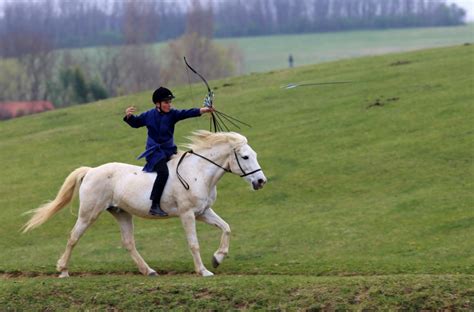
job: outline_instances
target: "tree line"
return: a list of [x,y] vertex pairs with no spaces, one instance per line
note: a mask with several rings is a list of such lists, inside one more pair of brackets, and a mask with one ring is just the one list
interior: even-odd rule
[[[198,81],[194,74],[187,76],[183,56],[198,67],[201,73],[211,80],[241,73],[243,65],[242,54],[236,47],[220,47],[212,40],[213,28],[212,9],[202,6],[198,0],[193,0],[186,13],[183,35],[172,40],[158,53],[153,45],[148,43],[161,31],[154,27],[152,15],[148,10],[149,1],[128,1],[122,3],[126,23],[119,28],[126,43],[119,46],[106,45],[90,49],[59,49],[53,35],[47,35],[47,27],[41,24],[55,23],[48,19],[48,11],[59,9],[57,2],[46,0],[51,6],[37,6],[39,2],[33,1],[31,10],[24,5],[29,1],[12,2],[17,10],[15,15],[21,21],[21,16],[26,19],[41,20],[36,27],[18,22],[12,31],[6,37],[0,36],[4,58],[0,59],[0,101],[32,101],[45,100],[50,101],[57,107],[68,106],[153,89],[162,84],[170,85]],[[81,29],[81,22],[76,19],[76,28]],[[34,10],[41,10],[41,15]]]
[[250,36],[274,34],[283,34],[313,32],[324,32],[363,29],[374,29],[443,26],[458,25],[462,24],[466,14],[465,10],[453,4],[449,5],[443,0],[246,0],[224,1],[217,6],[215,15],[216,23],[216,36],[228,37],[237,36]]
[[[70,48],[103,45],[113,45],[147,43],[173,39],[185,34],[189,8],[177,1],[158,0],[152,1],[84,0],[77,1],[63,0],[6,0],[0,13],[0,55],[4,57],[19,56],[26,51],[36,35],[43,37],[43,45],[59,48]],[[454,4],[448,5],[445,0],[250,0],[204,1],[198,4],[208,10],[209,14],[206,18],[214,22],[214,27],[210,30],[215,37],[249,36],[311,32],[322,32],[361,29],[458,25],[463,23],[466,12]],[[197,5],[195,0],[191,4]]]
[[[212,40],[215,35],[225,37],[344,30],[348,29],[451,25],[462,23],[465,11],[454,5],[448,5],[442,0],[238,0],[218,1],[190,0],[187,6],[179,6],[183,2],[163,0],[134,1],[104,0],[4,0],[0,15],[0,94],[0,101],[51,101],[57,107],[85,103],[109,97],[129,94],[155,88],[161,84],[171,85],[198,81],[198,77],[185,71],[183,55],[193,64],[198,64],[199,71],[211,80],[241,73],[243,65],[243,53],[236,47],[220,47]],[[167,46],[158,54],[151,43],[165,39],[169,40]],[[90,51],[64,49],[94,46]]]

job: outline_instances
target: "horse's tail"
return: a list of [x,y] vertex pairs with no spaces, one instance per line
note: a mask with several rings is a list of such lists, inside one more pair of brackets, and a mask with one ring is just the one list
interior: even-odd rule
[[24,214],[29,214],[34,213],[30,220],[22,227],[23,233],[40,226],[50,218],[56,213],[63,208],[72,201],[75,193],[76,188],[81,184],[82,180],[87,173],[91,168],[89,167],[80,167],[71,172],[65,180],[58,193],[55,199],[43,205],[36,209],[30,210]]

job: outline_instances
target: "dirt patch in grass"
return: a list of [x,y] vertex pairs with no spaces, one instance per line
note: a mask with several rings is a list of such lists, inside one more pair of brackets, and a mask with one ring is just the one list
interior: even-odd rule
[[367,106],[367,110],[368,109],[375,107],[381,107],[385,106],[385,105],[399,100],[401,98],[397,97],[394,97],[385,99],[382,97],[380,98],[378,98]]
[[[0,273],[0,279],[30,278],[39,277],[56,277],[60,274],[56,272],[43,272],[27,271],[25,272],[19,271]],[[136,271],[125,271],[121,272],[117,271],[115,272],[70,272],[70,277],[80,277],[103,276],[143,276],[140,272]],[[164,275],[169,276],[178,275],[194,275],[196,274],[191,272],[187,273],[179,273],[175,271],[166,271],[161,270],[157,271],[158,275]]]
[[395,62],[394,62],[390,64],[390,66],[394,66],[407,65],[412,63],[411,61],[405,60],[400,60]]

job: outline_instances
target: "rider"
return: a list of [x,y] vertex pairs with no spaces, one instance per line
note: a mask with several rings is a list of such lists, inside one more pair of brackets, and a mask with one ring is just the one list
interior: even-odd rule
[[148,130],[148,134],[145,152],[140,155],[138,159],[145,157],[147,162],[143,169],[145,172],[157,172],[157,177],[154,183],[150,198],[152,201],[152,205],[149,214],[164,217],[169,215],[160,208],[160,199],[169,175],[167,162],[173,154],[177,154],[177,148],[174,142],[173,137],[175,124],[179,121],[188,118],[201,116],[204,113],[208,113],[213,111],[211,107],[193,108],[185,110],[172,109],[171,103],[174,96],[170,90],[161,86],[153,92],[152,98],[155,108],[149,110],[137,116],[134,114],[136,110],[133,106],[127,108],[123,120],[135,129],[146,125]]

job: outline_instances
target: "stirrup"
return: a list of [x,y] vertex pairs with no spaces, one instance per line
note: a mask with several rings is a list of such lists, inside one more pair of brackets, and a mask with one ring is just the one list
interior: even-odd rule
[[160,208],[159,204],[152,204],[151,208],[149,212],[149,215],[155,216],[166,217],[168,216],[168,214]]

